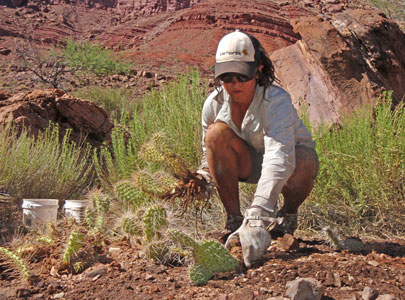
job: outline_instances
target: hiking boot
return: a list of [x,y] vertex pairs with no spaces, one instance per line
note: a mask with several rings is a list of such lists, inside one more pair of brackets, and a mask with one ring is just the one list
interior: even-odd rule
[[239,228],[242,224],[243,220],[243,216],[227,215],[227,218],[225,226],[226,232],[226,233],[221,236],[219,240],[220,240],[222,244],[225,244],[229,236]]
[[277,224],[271,232],[272,237],[275,238],[284,236],[284,234],[289,234],[293,235],[298,226],[298,223],[297,218],[298,218],[297,214],[286,214],[281,217],[285,218],[281,224]]
[[232,232],[232,233],[236,231],[242,224],[243,220],[243,216],[228,215],[227,218],[225,226],[225,230],[226,229]]

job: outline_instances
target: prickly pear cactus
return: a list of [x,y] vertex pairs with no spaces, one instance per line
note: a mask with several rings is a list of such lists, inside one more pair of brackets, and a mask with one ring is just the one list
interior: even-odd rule
[[162,164],[165,160],[165,155],[157,149],[156,148],[153,144],[149,142],[150,143],[145,143],[142,147],[139,153],[139,157],[143,160],[150,163],[155,163]]
[[164,134],[159,132],[154,134],[149,142],[148,142],[143,145],[139,154],[140,158],[148,162],[153,163],[163,164],[170,172],[181,178],[189,178],[190,172],[182,159],[174,153],[169,144],[170,144],[168,140],[164,135]]
[[150,196],[142,191],[136,186],[131,182],[127,181],[119,181],[121,182],[117,182],[114,188],[116,194],[119,200],[120,200],[128,206],[137,207],[141,205],[150,201]]
[[160,231],[167,226],[167,212],[160,204],[156,204],[147,209],[143,217],[143,231],[145,235],[145,240],[150,241],[160,237]]
[[165,262],[168,258],[168,257],[170,250],[166,242],[164,241],[154,241],[145,245],[144,250],[146,257],[153,259],[160,262]]
[[73,231],[70,235],[68,241],[63,257],[63,262],[67,264],[69,264],[71,260],[77,252],[84,244],[84,234],[80,232],[76,231]]
[[240,265],[239,261],[230,254],[219,242],[210,240],[199,243],[187,235],[180,231],[176,230],[169,230],[168,233],[170,239],[184,247],[188,247],[192,248],[195,265],[191,267],[189,274],[193,283],[198,284],[203,284],[211,278],[214,272],[227,272],[238,269]]
[[190,173],[183,159],[174,154],[172,154],[167,156],[165,161],[164,164],[168,170],[177,176],[181,178],[186,179],[189,177]]
[[328,243],[334,248],[338,250],[347,250],[353,252],[358,252],[366,250],[367,247],[364,245],[362,241],[354,238],[350,238],[342,237],[333,230],[330,226],[327,226],[322,229]]
[[104,213],[108,212],[109,208],[110,202],[108,198],[105,194],[100,191],[96,191],[89,194],[89,198],[94,209],[95,208],[96,209],[98,213]]
[[186,234],[178,230],[170,230],[167,232],[170,239],[174,242],[184,247],[188,247],[194,249],[199,247],[199,246],[198,242]]
[[141,170],[134,174],[133,179],[136,186],[140,189],[146,193],[153,195],[160,196],[164,194],[167,190],[160,184],[159,184],[151,174],[145,171]]
[[159,183],[162,187],[162,189],[166,192],[170,191],[180,184],[180,181],[177,179],[172,175],[168,173],[163,171],[159,171],[154,174],[155,181]]
[[142,233],[142,228],[140,223],[137,218],[133,216],[134,217],[124,217],[122,220],[122,230],[126,233],[132,236],[135,235],[141,235]]
[[203,251],[200,252],[207,253],[196,260],[200,262],[205,262],[202,264],[206,266],[213,272],[229,272],[238,269],[240,264],[238,260],[230,254],[228,250],[227,250],[217,241],[210,240],[208,241],[204,241],[200,244]]
[[87,207],[85,211],[85,219],[87,224],[90,228],[95,229],[96,227],[96,220],[95,222],[96,216],[96,211],[93,209],[89,207]]
[[212,278],[213,274],[208,268],[199,264],[193,264],[189,266],[188,272],[190,279],[194,285],[203,285],[205,284]]
[[0,247],[0,256],[4,257],[11,262],[12,265],[16,266],[17,269],[25,279],[29,280],[30,276],[27,265],[24,263],[23,259],[9,249],[2,247]]

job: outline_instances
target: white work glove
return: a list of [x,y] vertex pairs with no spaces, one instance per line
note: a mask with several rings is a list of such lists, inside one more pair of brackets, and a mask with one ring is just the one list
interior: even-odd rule
[[202,180],[205,180],[206,184],[205,189],[207,199],[208,198],[210,198],[215,192],[216,185],[212,178],[211,174],[207,171],[202,169],[200,169],[196,171],[197,176]]
[[266,252],[271,243],[271,236],[269,232],[275,225],[282,222],[282,218],[276,218],[274,213],[269,212],[259,207],[251,207],[245,211],[245,217],[240,228],[229,236],[225,245],[225,248],[229,249],[231,240],[237,238],[239,238],[241,244],[244,262],[245,266],[249,268],[252,264],[254,262],[261,258]]

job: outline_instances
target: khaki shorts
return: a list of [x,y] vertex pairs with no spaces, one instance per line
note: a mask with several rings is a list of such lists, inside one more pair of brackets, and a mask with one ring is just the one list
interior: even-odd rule
[[[252,170],[250,174],[247,179],[239,179],[239,181],[249,183],[258,183],[259,180],[261,176],[262,167],[263,159],[263,155],[250,145],[248,145],[250,150],[252,161]],[[299,148],[302,150],[308,151],[314,156],[316,163],[316,171],[314,179],[315,180],[319,171],[319,161],[318,156],[315,149],[302,145],[297,145],[295,149]]]

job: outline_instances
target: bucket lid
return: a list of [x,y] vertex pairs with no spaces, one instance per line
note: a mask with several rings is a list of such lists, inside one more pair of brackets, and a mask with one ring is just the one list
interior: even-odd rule
[[87,200],[65,200],[64,208],[80,208],[85,207],[87,206],[88,202]]
[[22,209],[23,208],[37,207],[52,206],[58,206],[59,202],[59,200],[57,199],[23,199]]

